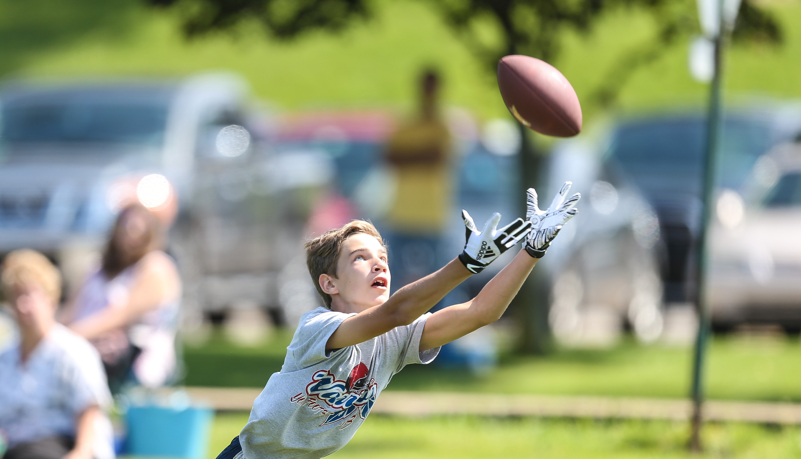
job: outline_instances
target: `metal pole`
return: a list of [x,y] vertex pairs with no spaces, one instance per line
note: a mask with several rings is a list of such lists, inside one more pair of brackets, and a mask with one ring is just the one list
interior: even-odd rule
[[[707,236],[709,224],[713,214],[714,204],[715,178],[721,120],[721,69],[723,37],[723,24],[721,23],[720,32],[714,40],[714,71],[711,83],[707,125],[706,151],[703,174],[703,206],[696,260],[696,300],[698,316],[698,328],[694,351],[691,395],[692,399],[691,436],[689,447],[692,452],[699,452],[703,449],[700,435],[702,422],[703,392],[703,370],[710,325],[708,304],[706,298],[706,277],[708,260],[707,253]],[[722,17],[722,0],[718,4],[720,13],[718,17]]]

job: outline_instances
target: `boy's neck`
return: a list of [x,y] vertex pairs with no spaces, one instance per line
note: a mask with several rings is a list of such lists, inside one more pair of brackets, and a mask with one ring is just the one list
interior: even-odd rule
[[346,313],[359,313],[370,308],[369,306],[361,306],[350,303],[349,302],[341,301],[339,297],[333,297],[332,300],[330,310],[332,311]]

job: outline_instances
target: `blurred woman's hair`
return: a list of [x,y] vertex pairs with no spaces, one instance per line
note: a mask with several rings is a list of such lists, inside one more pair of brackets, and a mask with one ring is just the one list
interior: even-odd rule
[[59,303],[61,294],[61,277],[59,271],[47,257],[40,253],[29,249],[11,251],[4,259],[0,272],[0,288],[6,299],[11,299],[11,289],[20,286],[40,288],[52,301],[55,306]]
[[[162,228],[161,224],[154,214],[141,204],[133,204],[124,208],[119,214],[116,220],[107,243],[105,251],[102,257],[101,269],[107,279],[112,279],[130,266],[134,265],[148,253],[159,248],[162,234]],[[124,224],[129,217],[135,214],[140,215],[146,223],[146,229],[141,243],[127,251],[119,242],[122,232],[126,231]]]

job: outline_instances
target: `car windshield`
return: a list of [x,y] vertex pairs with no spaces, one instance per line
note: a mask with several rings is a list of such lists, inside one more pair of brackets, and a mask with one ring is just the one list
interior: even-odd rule
[[[633,177],[644,171],[658,171],[663,174],[699,175],[702,170],[706,140],[706,123],[703,117],[683,117],[631,122],[620,127],[614,135],[609,154],[619,165]],[[720,185],[728,187],[738,187],[747,176],[756,159],[775,142],[769,125],[761,120],[746,117],[730,116],[724,120],[721,136],[720,153],[718,160],[718,181]]]
[[167,103],[144,100],[122,100],[110,98],[93,98],[73,97],[59,100],[45,100],[41,98],[31,101],[25,99],[3,103],[0,113],[0,141],[9,144],[34,143],[83,143],[128,144],[154,146],[162,144],[167,118]]
[[801,173],[797,172],[784,174],[767,194],[763,202],[764,207],[768,208],[801,206]]

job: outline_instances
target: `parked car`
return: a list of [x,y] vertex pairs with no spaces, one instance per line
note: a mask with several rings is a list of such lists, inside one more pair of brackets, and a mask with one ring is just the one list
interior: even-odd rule
[[579,213],[562,231],[548,252],[548,261],[542,265],[549,279],[550,291],[549,320],[554,336],[564,344],[601,345],[612,343],[626,327],[641,341],[650,342],[660,337],[664,326],[664,314],[660,268],[664,252],[657,215],[635,186],[602,161],[600,154],[587,141],[571,139],[555,144],[544,169],[548,189],[557,189],[567,179],[574,183],[569,193],[578,192],[582,194]]
[[[598,148],[604,150],[609,167],[617,170],[640,189],[658,215],[666,248],[666,256],[662,270],[665,302],[670,304],[692,302],[696,288],[694,281],[694,248],[698,238],[702,206],[702,174],[706,141],[706,115],[700,112],[677,111],[634,115],[618,120]],[[723,117],[715,187],[739,191],[757,159],[771,147],[787,140],[801,129],[801,109],[796,105],[776,103],[728,108]]]
[[[168,251],[176,257],[184,280],[185,312],[211,312],[244,301],[271,308],[279,304],[277,286],[288,261],[302,252],[300,231],[308,212],[307,189],[322,186],[331,175],[325,158],[304,156],[304,161],[289,163],[273,153],[262,130],[265,113],[256,109],[247,82],[233,73],[200,74],[182,80],[18,81],[5,83],[0,92],[0,256],[15,248],[28,247],[44,252],[60,265],[70,287],[74,287],[97,258],[118,209],[129,199],[136,199],[173,220]],[[234,130],[233,137],[225,137],[223,129]]]
[[723,190],[718,197],[715,215],[715,222],[710,231],[710,259],[708,295],[712,325],[719,330],[727,330],[739,324],[778,324],[793,335],[801,332],[801,226],[801,143],[797,141],[777,146],[757,161],[741,195],[733,190]]

